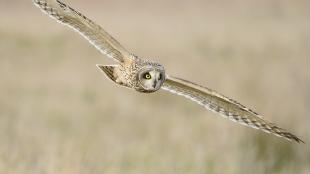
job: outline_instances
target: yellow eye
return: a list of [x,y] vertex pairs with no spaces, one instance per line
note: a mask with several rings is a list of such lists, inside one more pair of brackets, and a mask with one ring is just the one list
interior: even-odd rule
[[145,79],[151,79],[151,75],[149,73],[145,73],[144,76]]

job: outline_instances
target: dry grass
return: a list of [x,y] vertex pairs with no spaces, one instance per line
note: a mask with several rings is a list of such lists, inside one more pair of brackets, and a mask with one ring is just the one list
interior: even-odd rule
[[[23,2],[5,0],[0,2],[0,169],[0,173],[44,174],[113,173],[181,174],[198,173],[310,173],[310,149],[308,144],[296,144],[244,127],[223,119],[186,100],[163,92],[146,95],[118,87],[106,80],[95,67],[95,63],[111,63],[80,37],[69,29],[58,24],[34,8],[29,0]],[[249,106],[284,127],[301,136],[306,142],[310,142],[309,124],[310,88],[310,15],[308,1],[263,1],[259,0],[211,1],[156,1],[148,2],[136,0],[125,3],[121,1],[85,1],[71,0],[70,3],[102,25],[128,48],[140,56],[154,59],[163,63],[170,74],[190,79],[215,89]]]

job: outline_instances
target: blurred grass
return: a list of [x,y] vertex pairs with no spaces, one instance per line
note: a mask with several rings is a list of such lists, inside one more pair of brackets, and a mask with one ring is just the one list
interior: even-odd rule
[[[101,55],[77,34],[51,20],[32,5],[30,1],[21,2],[4,0],[0,4],[0,59],[0,173],[61,173],[65,174],[90,173],[234,173],[309,173],[310,149],[308,144],[298,145],[236,124],[221,118],[182,98],[162,92],[146,95],[118,87],[106,80],[94,65],[98,63],[111,64],[110,60]],[[86,5],[85,1],[71,0],[71,4],[103,26],[130,50],[143,57],[157,60],[164,64],[168,73],[198,82],[236,99],[287,129],[301,136],[308,143],[310,135],[307,128],[309,123],[310,85],[310,30],[308,1],[260,1],[256,0],[214,1],[158,1],[154,2],[140,1],[89,1]]]

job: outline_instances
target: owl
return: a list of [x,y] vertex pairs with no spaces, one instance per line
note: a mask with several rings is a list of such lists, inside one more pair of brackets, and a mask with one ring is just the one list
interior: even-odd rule
[[62,1],[60,0],[33,0],[35,5],[52,18],[63,24],[68,26],[78,32],[102,53],[108,57],[113,59],[118,63],[115,65],[96,65],[107,78],[119,85],[143,93],[152,93],[161,89],[184,97],[193,101],[211,111],[240,124],[264,131],[291,141],[299,142],[303,142],[300,138],[265,119],[257,113],[234,100],[231,99],[215,91],[208,88],[183,79],[171,76],[166,74],[164,66],[158,63],[140,58],[126,50],[120,43],[111,36],[101,27],[85,16]]

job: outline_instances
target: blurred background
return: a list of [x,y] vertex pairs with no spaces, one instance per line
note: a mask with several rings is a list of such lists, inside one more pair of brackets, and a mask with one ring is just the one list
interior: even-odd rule
[[298,173],[305,174],[310,172],[310,134],[309,130],[310,94],[310,2],[305,0],[191,0],[161,0],[153,1],[131,0],[126,2],[118,0],[67,0],[69,4],[101,25],[128,49],[139,56],[161,62],[170,74],[194,81],[209,87],[237,100],[302,138],[307,144],[293,143],[237,124],[218,116],[187,100],[162,91],[147,95],[119,87],[107,80],[95,67],[96,63],[107,64],[115,63],[101,54],[76,33],[54,21],[34,7],[31,0],[0,0],[0,173],[13,174],[77,174],[94,173],[117,174],[145,174],[183,174],[224,173],[228,174],[267,173]]

